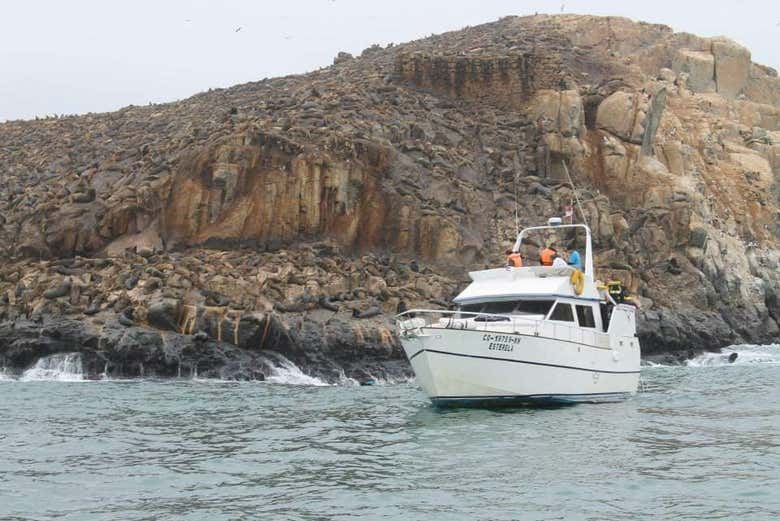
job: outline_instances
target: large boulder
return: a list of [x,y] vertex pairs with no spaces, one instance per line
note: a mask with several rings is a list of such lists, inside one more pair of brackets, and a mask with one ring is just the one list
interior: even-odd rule
[[665,88],[661,88],[650,94],[644,90],[633,92],[617,91],[602,101],[597,110],[596,121],[597,128],[604,130],[630,143],[642,145],[642,153],[647,154],[652,154],[653,141],[660,124],[665,107],[667,94]]
[[149,324],[158,329],[174,331],[178,330],[179,319],[181,308],[181,304],[178,299],[170,298],[160,298],[151,301],[148,307],[147,314],[147,320]]
[[124,327],[113,322],[108,322],[102,331],[101,348],[105,353],[107,358],[121,364],[125,364],[129,367],[138,367],[140,375],[144,372],[143,367],[159,369],[170,365],[173,361],[167,360],[163,348],[163,339],[160,332],[139,327]]
[[576,90],[559,91],[544,89],[536,92],[529,105],[528,111],[533,120],[542,125],[545,130],[560,133],[564,136],[578,136],[584,125],[584,112],[582,99]]
[[596,120],[597,127],[617,136],[623,140],[638,144],[642,142],[644,120],[646,116],[647,102],[641,93],[618,91],[609,96],[599,105]]
[[751,64],[751,55],[749,50],[731,40],[724,38],[717,38],[712,40],[712,53],[714,57],[715,69],[715,77],[718,93],[727,98],[736,98],[744,89],[748,80]]
[[679,49],[672,62],[672,68],[675,72],[687,74],[687,87],[696,92],[704,93],[716,91],[715,73],[715,58],[709,51],[700,51],[688,49]]

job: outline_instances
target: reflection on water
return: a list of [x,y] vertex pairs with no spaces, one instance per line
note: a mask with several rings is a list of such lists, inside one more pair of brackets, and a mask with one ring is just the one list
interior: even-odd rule
[[650,368],[643,370],[644,392],[627,402],[546,409],[435,410],[413,385],[362,387],[311,387],[199,381],[67,382],[0,382],[0,441],[4,450],[0,463],[0,518],[120,519],[254,519],[271,515],[281,519],[709,519],[775,519],[780,517],[780,407],[777,399],[780,365]]

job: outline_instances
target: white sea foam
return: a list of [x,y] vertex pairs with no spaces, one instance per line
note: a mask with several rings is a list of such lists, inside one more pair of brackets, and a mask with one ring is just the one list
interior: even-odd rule
[[0,381],[8,381],[15,380],[14,376],[8,372],[6,368],[0,368]]
[[[390,378],[372,377],[373,382],[369,385],[396,385],[410,383],[414,383],[414,376],[407,376],[409,377]],[[362,385],[358,380],[349,379],[357,383],[357,385]]]
[[234,384],[240,381],[238,380],[233,380],[216,377],[204,377],[199,375],[198,371],[197,366],[194,366],[189,369],[189,377],[182,377],[182,370],[180,367],[178,373],[180,378],[194,382],[203,383],[216,384],[229,383]]
[[84,380],[83,364],[80,353],[60,353],[40,358],[35,365],[24,372],[20,379],[22,381],[37,381],[44,380],[67,381],[80,381]]
[[[731,365],[776,364],[780,363],[780,344],[760,345],[754,345],[746,344],[744,345],[734,345],[723,349],[721,353],[705,353],[687,361],[686,365],[690,367],[707,367]],[[737,358],[733,362],[729,362],[729,358],[733,353],[737,353]]]
[[281,355],[277,355],[273,361],[273,374],[267,377],[265,381],[271,383],[294,385],[325,386],[329,384],[317,378],[305,374],[293,363]]
[[99,376],[100,380],[103,381],[110,381],[111,379],[109,376],[109,366],[107,361],[104,365],[104,370]]
[[655,362],[648,360],[641,360],[640,362],[640,366],[643,367],[648,367],[652,368],[659,367],[669,367],[671,366]]

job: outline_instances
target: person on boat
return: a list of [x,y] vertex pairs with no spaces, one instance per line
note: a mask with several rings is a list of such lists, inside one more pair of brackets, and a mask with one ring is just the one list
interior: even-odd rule
[[543,266],[552,266],[554,259],[557,254],[557,250],[551,244],[541,251],[540,256],[540,264]]
[[396,311],[397,314],[406,313],[408,318],[415,318],[416,314],[412,312],[407,312],[409,309],[405,301],[401,300],[400,300],[397,306]]
[[522,267],[522,258],[521,254],[510,249],[505,252],[506,256],[506,266],[509,267],[516,267],[514,268]]
[[555,255],[553,261],[552,266],[555,268],[567,267],[568,266],[566,261],[563,257],[559,255]]
[[608,291],[610,295],[615,302],[619,304],[624,303],[629,296],[629,293],[627,289],[622,283],[621,281],[614,280],[607,283]]
[[574,250],[569,257],[568,261],[568,265],[573,267],[581,271],[583,270],[582,260],[578,251]]

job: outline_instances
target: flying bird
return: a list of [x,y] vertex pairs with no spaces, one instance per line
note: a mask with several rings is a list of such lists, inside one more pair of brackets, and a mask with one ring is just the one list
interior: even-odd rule
[[234,32],[238,33],[239,32],[242,30],[242,27],[240,26],[236,28]]

